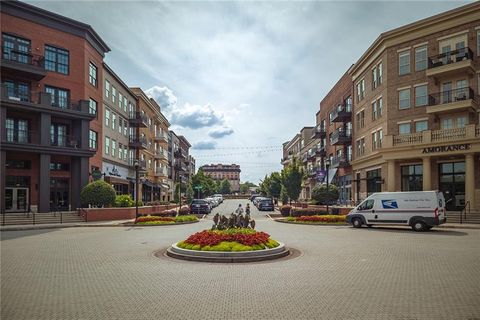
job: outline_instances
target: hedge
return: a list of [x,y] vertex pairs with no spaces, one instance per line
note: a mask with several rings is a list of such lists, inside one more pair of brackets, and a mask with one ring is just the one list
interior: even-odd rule
[[116,193],[114,188],[109,184],[102,180],[97,180],[86,185],[81,191],[80,196],[81,204],[85,207],[89,206],[96,207],[107,207],[115,204],[116,197]]
[[290,212],[290,216],[295,217],[306,216],[323,215],[327,215],[327,211],[325,210],[320,209],[316,208],[293,208]]
[[293,208],[289,205],[284,205],[279,208],[280,212],[282,215],[283,216],[289,216],[290,214],[291,208]]

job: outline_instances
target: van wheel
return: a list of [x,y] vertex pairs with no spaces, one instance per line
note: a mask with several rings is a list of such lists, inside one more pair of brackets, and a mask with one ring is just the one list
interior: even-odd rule
[[412,225],[412,229],[417,232],[420,232],[426,230],[426,226],[427,227],[425,223],[421,221],[415,221]]
[[361,227],[363,223],[362,223],[361,219],[357,218],[355,218],[352,220],[352,224],[354,228],[359,228]]

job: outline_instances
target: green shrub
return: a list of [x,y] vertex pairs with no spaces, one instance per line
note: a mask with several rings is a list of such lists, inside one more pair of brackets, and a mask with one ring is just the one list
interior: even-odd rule
[[179,215],[187,215],[191,212],[190,211],[189,207],[182,207],[178,212]]
[[328,190],[327,189],[326,185],[315,186],[312,190],[312,200],[313,200],[318,204],[324,205],[329,204],[335,204],[339,197],[339,193],[338,188],[334,185],[330,184]]
[[179,216],[175,217],[175,221],[178,222],[185,222],[194,221],[198,221],[198,218],[194,215],[181,215],[183,216]]
[[295,217],[306,216],[321,215],[325,215],[327,214],[326,210],[314,208],[293,208],[290,212],[290,216]]
[[[143,201],[142,200],[138,200],[138,206],[140,207],[144,206]],[[136,204],[132,205],[135,206],[135,205]]]
[[103,207],[110,206],[115,204],[116,197],[116,193],[113,187],[109,184],[102,180],[97,180],[86,185],[82,190],[80,195],[80,199],[83,206]]
[[130,195],[117,195],[115,199],[115,207],[132,207],[134,206],[134,202]]
[[289,216],[292,208],[290,205],[284,205],[279,208],[280,212],[282,215],[283,216]]

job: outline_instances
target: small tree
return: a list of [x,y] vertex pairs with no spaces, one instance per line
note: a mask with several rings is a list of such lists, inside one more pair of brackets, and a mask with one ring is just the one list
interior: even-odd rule
[[109,184],[102,180],[97,180],[86,185],[82,190],[80,195],[80,199],[83,207],[84,206],[104,207],[107,206],[114,205],[116,197],[116,193],[114,188]]
[[191,185],[192,184],[188,184],[187,190],[186,191],[186,195],[187,203],[190,204],[192,202],[193,198],[193,189]]
[[324,184],[319,186],[315,186],[312,190],[312,199],[316,201],[317,204],[328,205],[336,203],[339,197],[339,192],[337,186],[330,184],[328,189],[327,191],[327,186]]
[[300,164],[296,158],[294,158],[292,163],[291,163],[285,168],[281,171],[282,184],[285,188],[285,190],[290,200],[297,201],[300,195],[302,187],[302,183],[305,176],[303,170],[300,165]]
[[276,172],[274,172],[270,175],[269,180],[268,191],[268,195],[276,199],[278,199],[280,196],[281,191],[282,187],[282,182],[280,173]]
[[134,205],[134,201],[131,197],[130,195],[117,195],[115,201],[115,206],[118,207],[133,207]]
[[226,179],[224,179],[221,184],[220,193],[223,194],[230,194],[231,192],[231,187],[230,182]]

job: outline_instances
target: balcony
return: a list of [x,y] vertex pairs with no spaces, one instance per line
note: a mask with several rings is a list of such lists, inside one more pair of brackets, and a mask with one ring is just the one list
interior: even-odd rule
[[476,112],[478,108],[478,102],[475,98],[474,92],[472,88],[467,87],[433,94],[429,96],[429,103],[426,109],[426,113],[447,113],[459,111],[471,111]]
[[164,170],[160,167],[156,167],[153,173],[153,176],[158,177],[165,177],[166,179],[167,175],[167,170]]
[[82,148],[80,137],[73,135],[63,135],[55,134],[51,135],[49,131],[46,137],[42,138],[42,131],[23,130],[10,128],[5,128],[5,136],[2,135],[2,149],[14,151],[39,152],[40,153],[66,155],[91,156],[97,151],[87,148]]
[[316,151],[316,155],[320,157],[326,157],[327,153],[325,146],[323,146],[319,145],[318,147],[317,145]]
[[42,56],[16,50],[10,49],[12,48],[2,47],[2,52],[3,52],[1,65],[2,73],[6,74],[11,73],[15,75],[23,78],[27,78],[33,80],[38,81],[42,79],[46,76],[47,72],[44,66],[44,57]]
[[321,169],[318,167],[312,167],[307,170],[307,176],[311,178],[312,178],[316,177],[317,173],[317,170]]
[[307,163],[308,161],[308,155],[306,152],[302,157],[302,163]]
[[187,166],[182,163],[181,164],[177,164],[175,165],[175,169],[176,171],[180,171],[184,172],[188,171],[188,170]]
[[129,113],[129,123],[131,127],[141,127],[145,128],[148,127],[148,118],[146,114],[141,112],[135,111],[133,111]]
[[144,137],[138,137],[134,135],[130,135],[132,136],[129,136],[129,145],[131,148],[142,149],[147,149],[148,147],[148,142],[146,138]]
[[385,141],[382,147],[387,148],[409,146],[421,146],[422,148],[426,145],[430,145],[434,143],[450,143],[461,142],[467,140],[478,140],[480,137],[480,128],[473,125],[468,125],[462,128],[458,128],[437,130],[428,130],[421,132],[409,134],[394,135],[385,137]]
[[350,161],[349,157],[341,156],[334,156],[332,159],[331,164],[332,168],[342,168],[349,167],[350,165]]
[[167,160],[167,156],[164,152],[160,150],[156,150],[154,154],[155,159],[164,160],[166,161]]
[[351,144],[352,137],[351,136],[351,131],[350,129],[344,130],[338,130],[338,129],[333,133],[332,134],[330,140],[330,144],[333,145],[342,145]]
[[86,119],[91,120],[95,118],[97,114],[90,113],[88,100],[81,100],[73,102],[69,99],[61,99],[57,97],[52,99],[52,94],[45,92],[39,92],[35,95],[30,91],[21,90],[7,85],[2,85],[0,94],[2,105],[10,108],[14,108],[21,111],[38,113],[39,112],[44,112],[64,118],[79,119]]
[[326,130],[323,126],[319,125],[317,125],[314,130],[311,138],[314,139],[322,139],[326,137]]
[[346,104],[336,106],[331,114],[331,121],[334,122],[349,122],[351,121],[352,109],[352,104],[348,104],[344,103]]
[[158,142],[161,142],[168,143],[168,139],[167,135],[159,132],[156,132],[154,135],[154,140]]
[[178,159],[185,159],[186,157],[186,155],[182,149],[177,149],[174,153],[174,157]]
[[467,47],[444,53],[428,58],[428,68],[425,75],[439,79],[457,74],[463,74],[467,73],[472,75],[475,74],[475,69],[473,63],[473,52]]

